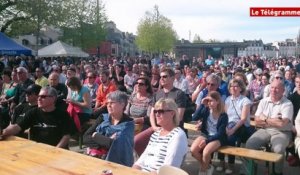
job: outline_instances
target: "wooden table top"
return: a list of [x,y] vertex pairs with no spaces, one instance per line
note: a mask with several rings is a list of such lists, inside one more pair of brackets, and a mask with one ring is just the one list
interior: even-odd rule
[[113,175],[145,175],[149,174],[132,168],[123,166],[118,164],[102,160],[74,152],[58,148],[52,146],[23,139],[16,137],[12,137],[8,139],[0,142],[0,154],[1,152],[0,161],[0,175],[21,175],[38,174],[47,175],[51,174],[58,175],[100,175],[102,171],[107,169],[112,170]]

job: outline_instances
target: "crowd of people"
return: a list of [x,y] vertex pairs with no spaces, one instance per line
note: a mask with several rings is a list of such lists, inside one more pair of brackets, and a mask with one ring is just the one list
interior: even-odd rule
[[[245,57],[223,59],[216,59],[209,55],[206,59],[202,58],[189,58],[184,54],[179,60],[174,60],[167,57],[150,59],[149,57],[99,58],[91,58],[86,60],[65,58],[38,58],[14,57],[2,56],[1,61],[1,67],[0,126],[3,138],[13,135],[24,137],[24,131],[30,127],[30,139],[40,142],[67,149],[70,137],[75,134],[84,132],[83,141],[87,147],[86,154],[156,174],[161,166],[168,165],[180,167],[188,151],[187,132],[183,127],[184,122],[196,121],[196,126],[202,132],[191,146],[190,150],[194,158],[199,161],[199,175],[212,174],[215,167],[211,165],[212,154],[222,145],[240,146],[243,142],[248,149],[260,149],[268,144],[272,152],[284,154],[287,148],[289,152],[288,159],[290,166],[299,166],[300,146],[300,59],[295,57],[266,59],[256,55]],[[219,154],[217,158],[221,161],[214,170],[222,171],[226,174],[234,174],[235,156],[228,156],[228,163],[225,163],[225,155]],[[275,174],[283,174],[283,167],[284,159],[276,163]],[[82,126],[91,119],[97,120],[86,132]],[[134,162],[133,151],[140,157]],[[254,120],[256,128],[250,125],[250,120]],[[141,129],[136,133],[136,127]]]

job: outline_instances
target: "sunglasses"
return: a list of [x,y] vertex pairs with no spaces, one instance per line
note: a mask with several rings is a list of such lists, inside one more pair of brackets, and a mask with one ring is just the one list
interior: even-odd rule
[[164,79],[168,78],[168,75],[162,75],[164,76],[159,76]]
[[154,110],[154,114],[164,114],[164,113],[172,111],[173,110],[166,110],[161,109],[157,110]]
[[274,78],[283,80],[283,77],[276,77]]
[[53,97],[50,95],[39,95],[38,97],[42,99],[44,99],[48,97]]
[[145,86],[145,83],[135,83],[139,86]]
[[262,74],[257,74],[257,76],[262,76]]
[[94,78],[96,78],[91,76],[86,78],[90,79]]

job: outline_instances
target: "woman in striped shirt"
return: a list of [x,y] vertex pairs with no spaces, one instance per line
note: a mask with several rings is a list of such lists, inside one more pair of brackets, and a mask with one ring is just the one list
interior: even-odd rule
[[138,169],[148,172],[157,173],[160,167],[164,165],[169,165],[177,167],[180,167],[188,150],[188,145],[187,138],[183,130],[178,127],[179,122],[179,118],[177,110],[177,106],[173,99],[165,99],[163,98],[156,102],[154,108],[154,112],[157,123],[161,128],[152,134],[149,142],[145,150],[137,161],[132,167]]

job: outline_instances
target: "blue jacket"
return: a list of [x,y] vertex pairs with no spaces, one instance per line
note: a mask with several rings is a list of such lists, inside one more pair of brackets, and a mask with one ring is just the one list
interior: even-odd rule
[[208,136],[209,137],[207,137],[206,143],[208,143],[215,140],[219,140],[221,143],[221,145],[226,145],[227,140],[226,127],[228,123],[228,117],[226,113],[222,113],[219,118],[217,124],[217,134],[213,135],[214,136],[209,136],[208,135],[207,126],[207,121],[210,113],[210,109],[207,107],[205,107],[203,111],[202,109],[200,116],[199,114],[200,118],[200,119],[202,122],[201,132],[203,133]]
[[131,167],[134,163],[133,154],[134,145],[133,141],[134,135],[134,123],[132,119],[125,115],[124,115],[122,120],[116,125],[111,125],[111,119],[109,114],[103,114],[103,117],[100,116],[101,119],[97,119],[96,123],[88,129],[84,136],[84,142],[88,147],[92,147],[96,148],[99,147],[99,143],[90,136],[95,132],[96,132],[104,136],[108,139],[115,133],[117,133],[116,138],[110,140],[112,141],[110,145],[109,150],[106,157],[106,160],[117,163],[127,166]]

